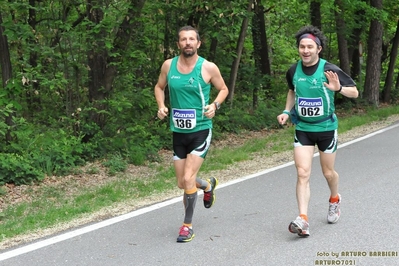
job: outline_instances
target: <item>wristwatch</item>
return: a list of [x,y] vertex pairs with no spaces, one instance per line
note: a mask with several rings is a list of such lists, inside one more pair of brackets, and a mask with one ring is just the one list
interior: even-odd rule
[[220,103],[215,101],[216,102],[212,102],[215,104],[216,110],[219,110],[220,108]]

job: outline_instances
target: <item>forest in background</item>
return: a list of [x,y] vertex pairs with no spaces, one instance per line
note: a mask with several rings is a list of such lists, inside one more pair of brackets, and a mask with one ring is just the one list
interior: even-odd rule
[[198,54],[218,65],[230,91],[227,101],[214,119],[215,138],[226,132],[238,133],[243,130],[258,130],[277,127],[276,116],[283,108],[288,87],[285,80],[285,72],[298,58],[294,35],[301,26],[312,24],[320,28],[328,38],[328,46],[323,48],[322,57],[339,66],[356,80],[361,97],[355,101],[336,97],[337,106],[349,112],[367,106],[378,108],[382,103],[397,104],[399,96],[399,73],[397,59],[399,40],[399,2],[395,0],[336,0],[332,1],[310,0],[260,0],[213,1],[183,0],[150,1],[140,0],[1,0],[0,5],[0,66],[2,87],[0,93],[0,183],[28,184],[42,179],[47,175],[64,175],[87,162],[99,160],[109,164],[140,164],[158,159],[156,154],[160,149],[172,147],[168,122],[156,120],[157,106],[152,92],[163,61],[177,55],[177,30],[183,25],[191,25],[199,29],[202,43]]

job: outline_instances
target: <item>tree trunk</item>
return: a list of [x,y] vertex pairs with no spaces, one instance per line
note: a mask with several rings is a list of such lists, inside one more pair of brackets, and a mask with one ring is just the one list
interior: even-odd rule
[[[311,25],[315,26],[319,29],[322,30],[321,11],[321,4],[320,0],[312,0],[310,3],[310,15]],[[322,50],[319,55],[321,56],[319,57],[323,57],[324,50]]]
[[[231,70],[229,82],[229,88],[230,92],[228,96],[228,100],[230,101],[230,105],[231,109],[233,107],[233,103],[235,84],[237,76],[240,61],[245,38],[248,25],[249,18],[245,17],[242,23],[239,38],[237,42],[236,53],[236,57],[234,60]],[[250,0],[247,9],[248,14],[250,12],[252,8],[253,0]]]
[[7,37],[4,33],[4,27],[1,25],[3,24],[1,11],[0,14],[0,52],[1,50],[0,57],[0,64],[2,76],[2,87],[5,88],[8,82],[12,77],[12,68],[9,49],[7,38]]
[[354,18],[355,22],[355,27],[354,27],[350,38],[349,39],[349,58],[351,58],[352,62],[351,72],[349,73],[352,78],[360,82],[361,82],[361,67],[360,56],[359,45],[361,41],[361,36],[365,29],[362,22],[366,19],[364,17],[366,12],[362,9],[360,9],[356,11],[355,12]]
[[337,34],[338,45],[339,53],[340,67],[345,73],[350,74],[350,67],[348,51],[348,46],[346,38],[346,27],[344,19],[343,20],[344,14],[344,8],[342,4],[341,0],[335,0],[334,4],[336,9],[336,10],[340,10],[342,12],[335,11],[335,15]]
[[[255,76],[260,79],[266,76],[271,76],[271,70],[269,58],[269,50],[265,25],[264,13],[266,12],[263,6],[256,1],[255,0],[254,11],[255,13],[253,17],[252,24],[252,31],[254,51],[253,53],[255,64]],[[253,89],[253,110],[257,109],[258,103],[258,92],[260,88],[266,88],[266,98],[270,98],[269,92],[271,87],[270,83],[270,79],[266,79],[264,83],[260,84],[261,86],[256,85],[259,83],[256,83]]]
[[[35,111],[40,111],[40,98],[33,92],[38,91],[39,91],[39,82],[32,82],[31,87],[32,85],[32,89],[27,91],[26,96],[28,107],[31,113]],[[36,19],[36,15],[35,0],[29,0],[30,5],[28,21],[29,25],[33,31],[36,31],[36,26],[37,22]],[[33,50],[29,52],[29,61],[30,65],[32,68],[36,68],[38,64],[37,62],[38,60],[38,53]],[[31,37],[29,41],[32,47],[36,46],[37,44],[36,40],[32,38]]]
[[[379,106],[379,87],[381,72],[382,41],[383,31],[383,26],[378,18],[374,18],[371,22],[369,31],[369,35],[367,47],[367,54],[366,73],[364,94],[364,98],[372,105]],[[382,0],[371,0],[370,3],[372,7],[378,10],[382,10]]]
[[209,61],[213,62],[214,61],[216,56],[216,52],[218,41],[218,39],[213,37],[211,38],[211,42],[209,50]]
[[398,22],[396,32],[394,37],[390,55],[390,60],[388,69],[385,82],[384,88],[382,94],[382,98],[383,102],[388,103],[390,102],[391,94],[391,90],[393,86],[394,71],[398,53],[399,41],[399,20]]
[[[105,38],[106,34],[103,29],[91,34],[90,39],[87,41],[92,44],[88,52],[89,80],[89,99],[91,103],[98,100],[102,100],[106,97],[107,93],[105,89],[104,79],[105,75],[105,70],[107,66],[107,53],[105,49],[105,45],[103,41]],[[101,1],[94,1],[88,0],[87,7],[87,16],[94,26],[100,24],[103,18],[104,14],[101,8]],[[93,32],[93,26],[89,26],[88,32]]]
[[[175,43],[171,39],[173,35],[171,34],[170,33],[170,25],[169,27],[170,22],[169,19],[171,15],[170,9],[166,10],[167,14],[165,18],[164,33],[163,44],[164,50],[164,60],[166,60],[171,58],[174,56],[171,54],[172,46],[173,48],[175,44],[172,43]],[[160,68],[159,71],[160,73]]]
[[320,12],[321,4],[319,0],[312,0],[310,4],[310,16],[311,24],[321,30],[322,30],[321,15],[321,10]]
[[[8,43],[7,37],[4,33],[4,30],[2,16],[0,11],[0,64],[2,76],[2,87],[5,88],[12,77],[12,67],[9,48]],[[5,120],[6,124],[11,128],[13,124],[13,112],[9,113],[11,114],[8,114]],[[5,134],[5,139],[7,143],[11,142],[12,141],[12,137],[10,129],[7,129],[6,133]],[[12,95],[9,95],[10,99],[12,99]]]

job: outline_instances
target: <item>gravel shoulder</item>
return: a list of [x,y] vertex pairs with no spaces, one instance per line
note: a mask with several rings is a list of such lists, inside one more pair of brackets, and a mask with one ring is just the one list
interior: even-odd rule
[[[71,222],[57,225],[51,228],[40,230],[21,236],[10,239],[6,239],[0,242],[0,250],[21,244],[28,243],[34,240],[80,226],[130,212],[143,207],[175,197],[181,196],[181,191],[177,188],[166,193],[156,195],[140,200],[130,200],[101,210],[101,211],[76,219]],[[109,177],[104,171],[100,171],[100,173],[92,175],[81,174],[79,175],[73,175],[61,178],[51,177],[46,178],[44,182],[39,185],[33,186],[18,186],[6,185],[2,188],[8,192],[0,197],[0,211],[10,205],[20,202],[30,202],[35,196],[35,191],[40,194],[40,187],[46,186],[61,187],[67,191],[72,195],[83,187],[97,186],[116,179],[118,177]],[[212,172],[208,175],[217,176],[220,183],[222,183],[249,175],[292,161],[293,157],[293,150],[285,152],[279,153],[270,156],[266,156],[262,153],[254,154],[250,160],[236,163],[223,170]],[[391,125],[399,121],[399,115],[393,115],[384,120],[374,122],[363,126],[357,127],[349,131],[339,135],[339,143],[341,144],[371,133]],[[128,169],[126,174],[136,176],[139,178],[145,178],[154,174],[154,167],[140,166],[133,166]],[[261,137],[262,132],[257,132],[247,136],[246,138],[238,137],[233,140],[229,138],[229,143],[233,142],[235,145],[239,145],[249,138]],[[172,165],[170,152],[164,152],[160,154],[163,160],[159,163],[166,167]],[[216,142],[212,145],[220,146],[224,145],[223,140],[220,143]],[[88,165],[87,168],[94,167],[93,165]],[[87,173],[83,169],[82,173]]]

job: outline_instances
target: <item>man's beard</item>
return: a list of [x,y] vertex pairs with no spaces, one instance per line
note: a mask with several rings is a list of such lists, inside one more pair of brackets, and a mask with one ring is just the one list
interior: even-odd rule
[[186,52],[184,49],[182,52],[182,54],[185,58],[189,58],[195,55],[196,54],[196,50],[195,52],[194,50],[190,52]]

